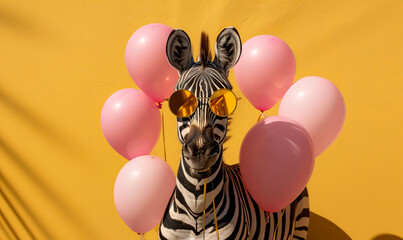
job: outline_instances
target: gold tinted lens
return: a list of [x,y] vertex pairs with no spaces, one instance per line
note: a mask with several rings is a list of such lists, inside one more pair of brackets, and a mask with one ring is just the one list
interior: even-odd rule
[[187,90],[181,89],[183,90],[178,90],[174,92],[171,96],[169,100],[169,106],[172,113],[179,117],[187,117],[191,115],[195,110],[197,106],[198,103],[196,98],[193,93]]
[[210,98],[209,102],[211,110],[217,115],[223,117],[225,117],[233,113],[237,105],[237,99],[235,95],[231,90],[227,89],[221,89],[214,92],[214,93]]

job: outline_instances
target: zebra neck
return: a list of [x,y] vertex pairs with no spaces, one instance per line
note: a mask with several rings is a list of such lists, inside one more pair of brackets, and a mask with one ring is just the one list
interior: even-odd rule
[[190,168],[186,164],[182,157],[181,163],[178,170],[176,188],[175,199],[175,203],[178,211],[183,211],[187,212],[194,217],[197,217],[203,214],[204,202],[204,185],[206,180],[206,187],[205,208],[207,213],[207,210],[212,210],[213,198],[216,205],[222,200],[223,179],[222,156],[220,156],[216,163],[212,167],[210,176],[205,179],[201,179],[201,180],[194,178],[190,175]]

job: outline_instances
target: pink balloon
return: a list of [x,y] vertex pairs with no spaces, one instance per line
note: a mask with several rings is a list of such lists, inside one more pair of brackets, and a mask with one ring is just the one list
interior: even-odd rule
[[148,96],[156,102],[161,103],[165,101],[173,92],[178,78],[178,72],[170,64],[166,55],[166,44],[168,37],[173,29],[171,27],[161,24],[150,24],[142,27],[135,32],[128,41],[125,52],[125,59],[127,68],[131,77],[140,89],[144,91]]
[[149,154],[157,142],[160,134],[161,126],[161,118],[159,110],[156,104],[141,91],[136,89],[123,89],[112,94],[104,104],[101,115],[101,126],[105,137],[109,144],[119,153],[124,157],[129,160],[137,156]]
[[120,171],[115,183],[114,192],[114,199],[117,210],[123,221],[134,231],[138,233],[144,233],[149,231],[161,221],[163,214],[173,192],[176,184],[176,178],[170,166],[163,160],[154,156],[146,155],[135,158],[127,163]]
[[310,76],[301,79],[294,84],[286,93],[280,105],[279,111],[279,115],[286,116],[295,120],[301,124],[308,132],[313,140],[315,152],[315,156],[317,156],[325,150],[336,139],[342,128],[345,118],[346,111],[345,104],[342,94],[335,85],[326,79],[320,77]]
[[263,119],[253,126],[246,135],[242,143],[240,151],[240,168],[244,184],[253,198],[262,209],[269,212],[276,212],[284,208],[297,198],[305,187],[312,173],[314,165],[314,157],[313,153],[312,142],[306,130],[298,123],[288,118],[280,116],[274,116]]
[[235,67],[234,71],[236,80],[239,87],[242,92],[255,108],[261,111],[264,111],[274,106],[283,96],[287,90],[292,84],[296,70],[296,62],[292,51],[288,45],[278,37],[267,35],[260,35],[246,41],[242,47],[242,54],[239,61]]

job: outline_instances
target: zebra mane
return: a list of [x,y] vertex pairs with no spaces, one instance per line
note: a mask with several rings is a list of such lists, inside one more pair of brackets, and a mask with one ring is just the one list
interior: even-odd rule
[[201,34],[200,57],[200,58],[203,69],[204,69],[207,63],[207,62],[211,61],[211,55],[209,43],[209,37],[207,33],[203,32]]
[[228,116],[227,123],[227,131],[226,136],[223,143],[223,153],[229,148],[226,146],[226,142],[227,143],[230,138],[231,140],[231,135],[229,134],[231,129],[230,128],[230,127],[232,120],[231,116]]

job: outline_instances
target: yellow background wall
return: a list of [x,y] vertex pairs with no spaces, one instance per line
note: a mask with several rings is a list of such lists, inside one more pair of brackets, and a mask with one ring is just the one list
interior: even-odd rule
[[[118,215],[113,202],[113,187],[116,176],[126,161],[107,144],[100,127],[100,115],[103,104],[112,93],[123,88],[136,88],[125,67],[124,52],[127,41],[134,31],[145,24],[157,22],[184,29],[190,36],[197,54],[201,30],[205,30],[211,35],[211,45],[223,27],[234,26],[239,30],[243,42],[256,35],[267,34],[278,36],[287,42],[294,52],[297,64],[296,79],[311,75],[323,76],[338,86],[345,98],[347,109],[346,121],[343,130],[334,144],[317,158],[314,172],[309,184],[312,218],[309,239],[366,239],[387,240],[400,239],[403,235],[403,38],[403,0],[367,1],[350,0],[336,1],[281,0],[261,1],[71,1],[20,1],[8,0],[0,3],[0,239],[15,239],[15,234],[21,239],[138,239],[137,235],[125,226]],[[244,97],[234,115],[225,160],[231,163],[237,162],[239,148],[244,135],[255,122],[259,113]],[[177,141],[175,119],[164,105],[168,146],[168,162],[176,172],[179,161],[180,146]],[[163,157],[161,139],[151,154]],[[154,230],[146,234],[146,239],[155,239],[158,233]],[[231,71],[230,78],[237,94],[241,95]],[[271,116],[277,114],[278,106],[266,113]]]

